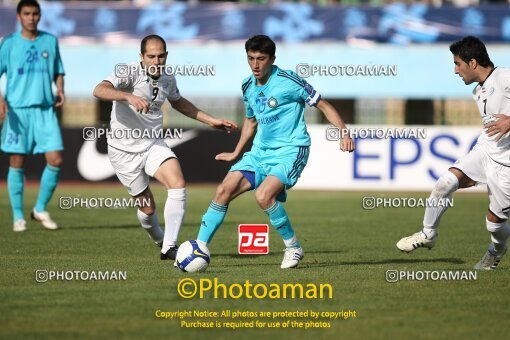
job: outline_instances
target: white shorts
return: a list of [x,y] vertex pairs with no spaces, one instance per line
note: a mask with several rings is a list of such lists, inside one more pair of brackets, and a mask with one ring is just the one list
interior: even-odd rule
[[487,184],[490,204],[489,208],[492,213],[502,219],[508,219],[510,208],[510,167],[498,163],[490,158],[479,144],[476,144],[474,148],[467,154],[456,162],[452,167],[460,170],[466,175],[474,181]]
[[155,173],[163,162],[171,158],[177,158],[174,152],[161,140],[157,140],[149,149],[143,152],[131,153],[108,146],[108,152],[109,158],[117,176],[123,185],[127,188],[130,195],[136,196],[143,192],[149,186],[149,176],[153,178]]

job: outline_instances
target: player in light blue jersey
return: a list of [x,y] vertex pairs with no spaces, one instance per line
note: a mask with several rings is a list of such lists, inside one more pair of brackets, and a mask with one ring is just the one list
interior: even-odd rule
[[[39,4],[34,0],[21,0],[17,7],[17,18],[21,25],[21,31],[4,38],[0,46],[0,77],[5,73],[7,77],[7,83],[5,97],[0,96],[0,121],[5,119],[1,134],[1,150],[10,154],[10,166],[7,180],[14,221],[13,229],[16,233],[27,229],[23,211],[24,165],[26,155],[44,153],[47,163],[42,175],[39,196],[31,214],[31,218],[39,222],[49,231],[59,228],[45,209],[57,185],[62,159],[63,144],[60,130],[54,107],[61,107],[64,102],[64,71],[56,37],[37,29],[41,14]],[[53,81],[56,85],[57,93],[53,95],[52,87]]]
[[[304,256],[304,252],[294,232],[287,214],[280,202],[286,202],[286,191],[295,185],[308,161],[310,141],[304,118],[305,104],[316,107],[321,110],[329,121],[338,128],[345,129],[346,127],[338,112],[309,84],[291,71],[285,71],[274,65],[276,45],[269,37],[262,35],[251,37],[245,44],[248,62],[253,74],[244,80],[242,87],[243,97],[246,109],[246,116],[239,141],[234,151],[230,153],[222,153],[216,156],[217,160],[232,161],[240,156],[248,142],[255,133],[252,149],[244,154],[241,160],[234,164],[222,183],[218,186],[215,196],[203,218],[197,240],[209,245],[214,234],[224,220],[229,203],[235,198],[246,191],[256,189],[256,202],[268,214],[270,222],[283,239],[286,247],[281,268],[295,268]],[[340,150],[350,152],[354,150],[354,141],[347,135],[341,139]]]

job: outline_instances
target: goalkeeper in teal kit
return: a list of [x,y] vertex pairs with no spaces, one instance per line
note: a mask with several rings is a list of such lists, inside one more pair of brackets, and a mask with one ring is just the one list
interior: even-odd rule
[[[255,197],[258,204],[268,215],[271,224],[281,236],[286,246],[281,268],[285,269],[295,267],[304,256],[304,252],[295,234],[288,216],[281,203],[286,201],[286,190],[294,186],[307,163],[311,141],[307,131],[304,116],[305,104],[316,107],[321,110],[332,124],[341,129],[347,128],[338,113],[312,86],[291,71],[285,71],[274,65],[276,45],[268,36],[258,35],[247,40],[245,46],[248,62],[253,74],[244,80],[242,86],[243,98],[246,109],[246,116],[238,144],[233,153],[222,153],[216,156],[216,160],[233,161],[241,155],[246,145],[255,133],[252,149],[244,154],[241,160],[234,164],[222,183],[218,186],[215,196],[203,218],[197,239],[200,243],[209,244],[216,231],[224,220],[230,201],[246,191],[256,189]],[[341,151],[354,151],[354,141],[346,134],[340,141]]]
[[[4,37],[0,46],[0,77],[6,72],[7,80],[5,99],[0,95],[0,121],[4,119],[1,135],[1,150],[9,155],[10,166],[7,179],[9,196],[13,213],[13,230],[18,233],[27,229],[23,211],[24,167],[25,156],[29,154],[44,153],[47,163],[41,178],[41,186],[37,201],[31,213],[32,218],[41,223],[48,231],[59,228],[45,209],[57,185],[62,159],[63,142],[54,107],[62,106],[64,102],[64,73],[56,36],[37,30],[41,14],[39,4],[33,0],[21,0],[17,7],[17,18],[21,25],[21,31]],[[54,81],[56,85],[56,98],[53,94],[52,85]]]

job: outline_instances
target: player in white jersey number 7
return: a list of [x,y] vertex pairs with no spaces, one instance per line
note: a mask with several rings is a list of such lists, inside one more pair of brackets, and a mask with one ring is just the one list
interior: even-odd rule
[[[139,201],[137,215],[142,226],[148,233],[152,240],[162,247],[160,258],[174,260],[177,250],[178,235],[184,218],[186,198],[184,178],[177,157],[161,138],[163,115],[161,107],[167,99],[172,107],[181,113],[214,128],[230,131],[238,127],[229,120],[217,119],[202,111],[180,95],[174,76],[166,73],[164,66],[167,58],[166,43],[160,36],[151,35],[144,38],[141,43],[140,62],[129,64],[118,64],[113,74],[103,80],[94,90],[94,96],[102,100],[113,101],[110,126],[111,132],[108,136],[108,155],[118,178],[134,198]],[[155,178],[166,187],[168,194],[164,209],[165,229],[164,235],[160,227],[155,202],[149,186],[149,177]]]
[[478,106],[484,127],[486,131],[480,135],[476,144],[470,152],[450,167],[448,172],[439,178],[430,196],[432,202],[438,202],[437,206],[427,207],[425,211],[422,230],[408,237],[403,238],[397,243],[397,247],[404,252],[410,252],[420,247],[432,248],[436,244],[438,236],[437,231],[441,217],[448,205],[440,202],[450,197],[459,188],[465,188],[473,186],[479,183],[487,183],[489,198],[489,206],[486,216],[486,228],[491,234],[492,241],[482,259],[475,265],[474,269],[495,270],[507,250],[507,240],[510,234],[510,229],[507,224],[510,208],[510,138],[503,124],[497,124],[497,119],[510,115],[510,68],[495,67],[490,59],[484,44],[477,37],[468,36],[450,46],[455,66],[455,73],[461,77],[466,85],[478,83],[473,90],[472,95]]

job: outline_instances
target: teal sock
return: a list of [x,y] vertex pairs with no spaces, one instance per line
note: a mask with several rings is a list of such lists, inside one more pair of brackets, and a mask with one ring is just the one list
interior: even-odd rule
[[286,212],[282,205],[278,202],[275,202],[271,207],[265,210],[268,215],[270,219],[270,222],[283,239],[286,247],[291,248],[296,247],[300,247],[300,245],[295,234],[290,221]]
[[55,190],[57,185],[60,172],[60,168],[54,167],[50,165],[47,165],[44,170],[41,179],[41,183],[39,195],[34,209],[38,212],[42,212],[46,210],[46,207],[52,196]]
[[201,225],[197,240],[204,242],[208,244],[210,243],[215,233],[218,229],[222,223],[225,217],[227,210],[228,206],[221,205],[212,201],[207,211],[203,216]]
[[8,187],[8,191],[12,209],[14,223],[18,220],[24,220],[23,209],[23,201],[24,179],[24,168],[14,168],[10,167],[8,173],[7,181]]

